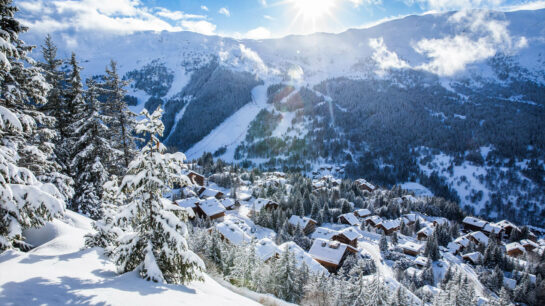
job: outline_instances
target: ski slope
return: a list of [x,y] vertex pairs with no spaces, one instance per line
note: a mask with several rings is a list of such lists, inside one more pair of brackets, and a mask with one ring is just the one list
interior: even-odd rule
[[186,285],[172,285],[149,282],[142,279],[134,272],[118,275],[114,264],[107,259],[100,248],[83,249],[84,235],[92,231],[91,220],[67,210],[65,221],[56,220],[47,224],[45,228],[26,232],[29,242],[41,245],[27,253],[11,250],[5,252],[0,255],[0,305],[50,305],[73,304],[142,305],[260,305],[250,299],[239,295],[224,287],[206,274],[204,282],[196,282]]

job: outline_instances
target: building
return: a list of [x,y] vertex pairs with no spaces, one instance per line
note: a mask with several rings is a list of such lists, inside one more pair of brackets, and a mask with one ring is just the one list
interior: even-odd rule
[[315,231],[317,221],[307,217],[300,217],[296,215],[292,215],[289,219],[288,222],[295,227],[299,226],[303,231],[306,234],[304,235],[308,235]]
[[501,236],[503,232],[503,228],[495,224],[488,223],[483,227],[482,231],[487,235],[493,234],[494,235],[497,237],[501,237]]
[[428,226],[423,228],[417,232],[417,239],[420,240],[427,240],[434,232],[434,228]]
[[465,217],[462,222],[463,226],[464,226],[464,230],[469,231],[481,231],[485,226],[488,222],[485,221],[474,217]]
[[196,185],[200,186],[204,186],[205,184],[205,180],[204,176],[193,171],[190,171],[187,175],[191,182]]
[[[216,224],[215,228],[220,235],[222,239],[230,243],[235,245],[239,245],[244,243],[248,243],[252,241],[252,238],[247,234],[236,224],[230,220],[226,220],[217,224]],[[212,229],[208,230],[211,231]]]
[[198,192],[198,196],[203,199],[211,197],[213,197],[219,200],[220,198],[221,200],[224,196],[224,194],[220,191],[211,188],[203,187],[201,188],[200,188]]
[[418,219],[418,216],[415,214],[406,214],[401,218],[403,218],[403,222],[407,225],[411,225],[415,223]]
[[400,245],[399,246],[405,254],[413,256],[418,256],[420,253],[423,247],[423,245],[416,243],[408,241],[406,241],[406,242]]
[[526,251],[531,252],[529,251],[533,251],[537,248],[539,248],[539,245],[533,241],[529,239],[524,239],[519,242],[523,247],[524,247]]
[[375,227],[383,221],[381,217],[374,215],[372,216],[370,216],[364,219],[365,225],[370,225],[374,227]]
[[237,209],[240,207],[240,202],[234,199],[230,198],[225,198],[221,200],[221,204],[228,210],[232,210]]
[[360,218],[365,218],[373,214],[371,212],[369,209],[359,209],[355,211],[354,210],[354,215]]
[[429,259],[426,257],[422,256],[418,256],[414,261],[414,262],[418,267],[422,268],[427,267],[428,263],[429,263]]
[[312,233],[311,238],[314,239],[320,239],[331,240],[333,237],[334,236],[338,234],[338,231],[323,227],[319,227]]
[[520,228],[519,228],[508,220],[503,220],[496,223],[494,224],[497,226],[501,228],[506,236],[509,237],[513,231],[514,230],[520,232]]
[[479,231],[475,231],[465,236],[468,238],[468,239],[477,245],[482,245],[486,247],[488,244],[488,238],[483,232]]
[[354,183],[359,189],[363,191],[373,192],[373,191],[377,189],[377,187],[369,182],[362,178],[355,180]]
[[255,247],[256,255],[264,262],[266,262],[273,258],[279,258],[279,257],[282,252],[282,251],[279,246],[276,245],[271,239],[267,238],[264,238],[256,242]]
[[309,269],[309,270],[317,274],[329,275],[328,270],[318,262],[308,253],[294,242],[293,241],[289,241],[284,243],[279,246],[282,251],[288,251],[294,255],[295,260],[295,264],[299,269],[304,263]]
[[357,248],[357,240],[363,236],[357,231],[357,230],[352,227],[348,227],[340,231],[332,237],[332,240],[338,241],[345,244],[349,245],[355,248]]
[[212,220],[220,218],[225,216],[225,208],[215,197],[211,197],[207,199],[196,203],[194,210],[195,210],[195,213],[204,218],[209,218]]
[[343,224],[347,224],[353,226],[358,226],[360,225],[360,221],[359,220],[355,215],[354,213],[345,213],[347,214],[343,214],[338,217],[338,221]]
[[505,246],[506,250],[506,254],[512,257],[517,257],[524,254],[525,252],[525,248],[518,242],[513,242],[511,243],[510,243]]
[[401,230],[400,229],[400,221],[398,220],[385,220],[375,226],[377,229],[381,229],[384,233],[386,235],[391,235],[393,232]]
[[309,251],[309,253],[312,257],[315,260],[325,267],[329,272],[333,272],[337,271],[342,264],[344,260],[349,253],[356,254],[359,252],[354,248],[346,244],[344,244],[338,241],[329,241],[322,239],[315,239]]
[[474,252],[470,253],[462,255],[462,258],[466,261],[471,263],[474,265],[480,264],[482,261],[483,257],[481,253],[479,252]]

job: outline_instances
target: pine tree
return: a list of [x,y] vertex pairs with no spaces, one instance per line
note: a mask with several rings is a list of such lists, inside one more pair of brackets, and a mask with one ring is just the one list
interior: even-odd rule
[[119,150],[122,154],[117,158],[111,160],[111,173],[118,175],[123,175],[128,167],[135,154],[135,138],[133,135],[135,124],[134,114],[129,109],[124,99],[126,94],[126,87],[128,82],[120,79],[117,70],[117,66],[115,62],[111,60],[110,67],[106,69],[105,82],[101,85],[102,93],[106,98],[104,105],[104,110],[103,114],[109,118],[106,123],[110,129],[110,140],[115,149]]
[[297,292],[296,275],[296,267],[295,269],[293,254],[287,250],[283,252],[279,260],[277,261],[275,270],[275,280],[276,288],[275,292],[278,297],[289,302],[296,302],[300,296],[301,293]]
[[434,232],[430,238],[426,241],[426,244],[424,254],[432,260],[434,261],[439,259],[440,255],[438,246],[436,233]]
[[381,252],[385,252],[388,251],[388,243],[385,235],[383,234],[380,239],[379,242],[379,248]]
[[146,144],[134,160],[129,165],[128,170],[120,186],[121,190],[127,197],[128,204],[123,207],[117,217],[118,221],[127,228],[126,233],[118,239],[119,244],[113,252],[113,258],[122,273],[138,268],[141,276],[148,280],[172,283],[184,283],[194,280],[202,279],[203,262],[198,256],[188,249],[187,240],[187,213],[183,211],[177,211],[180,215],[170,210],[170,201],[163,198],[163,194],[172,188],[175,182],[188,184],[189,180],[186,176],[180,177],[185,157],[182,153],[164,154],[166,148],[159,142],[158,137],[162,135],[164,127],[161,121],[162,111],[160,106],[151,116],[145,109],[141,114],[146,117],[136,125],[136,131],[144,136],[147,140]]
[[[23,241],[22,229],[42,226],[53,218],[64,213],[64,197],[54,185],[41,183],[34,174],[46,173],[49,159],[48,152],[43,151],[44,147],[35,144],[41,140],[39,126],[46,126],[52,122],[51,118],[36,110],[36,105],[44,105],[49,87],[35,63],[28,55],[32,48],[19,39],[19,34],[28,30],[13,17],[17,9],[10,0],[0,0],[0,164],[0,250],[11,248],[29,249],[31,246]],[[34,157],[36,163],[30,163]]]

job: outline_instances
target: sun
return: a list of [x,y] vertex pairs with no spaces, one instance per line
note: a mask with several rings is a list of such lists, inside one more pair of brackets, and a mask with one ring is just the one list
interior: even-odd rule
[[297,11],[298,15],[307,20],[311,20],[315,21],[325,16],[326,15],[330,15],[335,6],[335,0],[291,0],[292,5]]

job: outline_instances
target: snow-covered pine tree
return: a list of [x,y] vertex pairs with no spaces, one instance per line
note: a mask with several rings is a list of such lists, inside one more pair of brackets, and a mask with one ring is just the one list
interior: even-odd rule
[[380,239],[379,242],[379,248],[381,252],[384,252],[388,251],[388,244],[386,236],[383,234]]
[[102,94],[107,98],[103,105],[104,107],[103,114],[109,118],[106,123],[110,129],[109,136],[113,147],[123,153],[119,157],[111,160],[111,173],[121,176],[125,174],[125,172],[136,153],[135,140],[133,134],[135,126],[135,114],[130,111],[124,99],[126,94],[126,87],[129,83],[121,79],[118,74],[116,62],[111,60],[110,67],[106,68],[105,82],[101,84]]
[[275,275],[275,285],[276,289],[275,292],[276,296],[280,298],[289,302],[297,302],[301,295],[301,293],[297,291],[296,277],[297,273],[296,268],[294,264],[294,258],[292,253],[288,250],[284,251],[279,260],[275,263],[275,267],[274,271]]
[[[32,48],[19,39],[19,34],[28,30],[13,17],[17,9],[10,0],[0,0],[0,250],[11,248],[29,249],[31,246],[23,241],[22,229],[42,226],[54,217],[62,215],[64,211],[64,205],[63,196],[53,184],[40,182],[36,177],[34,172],[43,172],[41,161],[47,161],[47,154],[43,152],[41,146],[34,146],[38,124],[49,122],[49,118],[35,109],[35,105],[43,105],[46,101],[45,97],[49,88],[34,61],[28,55]],[[29,156],[34,156],[38,159],[36,165],[28,165]],[[34,166],[30,170],[28,166]]]
[[121,190],[127,197],[128,204],[122,207],[117,217],[118,222],[126,227],[126,233],[118,238],[118,244],[113,252],[113,258],[122,273],[138,269],[141,276],[146,279],[160,282],[177,283],[185,283],[195,280],[201,280],[204,264],[200,258],[188,248],[187,239],[188,232],[187,225],[187,213],[182,214],[181,220],[169,207],[173,206],[170,201],[163,198],[163,194],[172,188],[175,181],[183,185],[191,183],[187,177],[180,174],[184,166],[185,155],[179,152],[172,154],[165,153],[166,148],[157,138],[162,135],[164,128],[161,118],[163,110],[159,107],[151,116],[145,109],[142,114],[145,118],[136,125],[136,132],[143,135],[147,141],[145,145],[129,166],[120,186]]
[[[109,158],[117,156],[117,151],[112,148],[106,136],[108,132],[108,127],[104,124],[105,118],[99,112],[98,92],[95,81],[87,80],[87,86],[86,103],[81,111],[81,119],[73,123],[69,128],[72,132],[71,143],[71,149],[74,153],[70,166],[75,184],[74,188],[75,192],[72,202],[72,209],[88,216],[95,220],[102,217],[102,208],[103,186],[107,180],[109,175],[107,168]],[[73,57],[72,63],[77,66]]]

